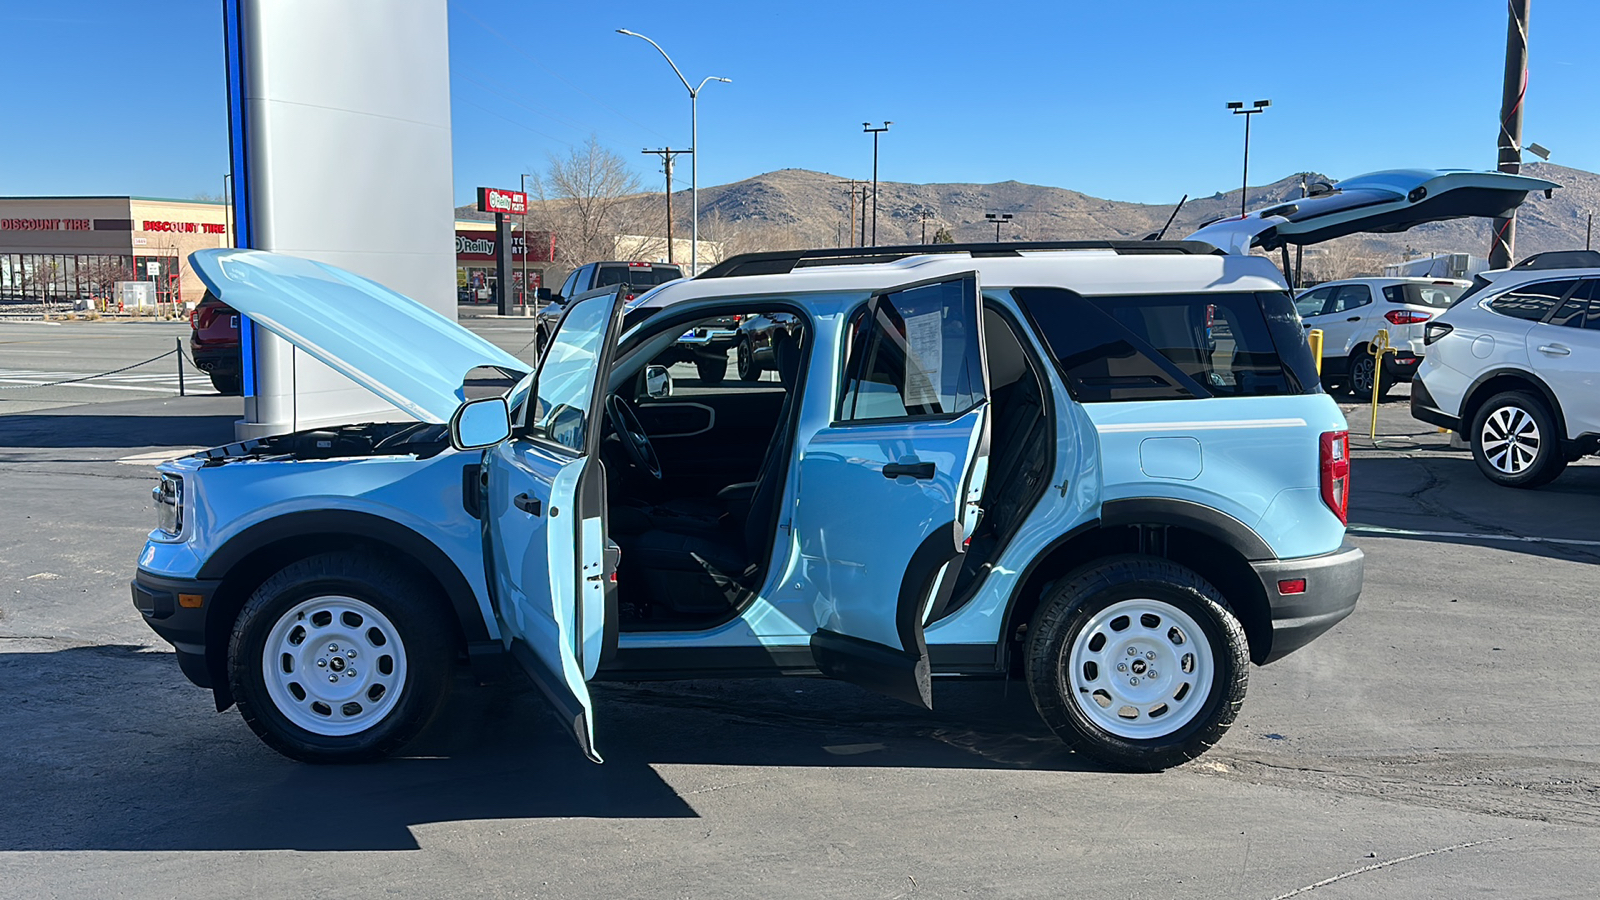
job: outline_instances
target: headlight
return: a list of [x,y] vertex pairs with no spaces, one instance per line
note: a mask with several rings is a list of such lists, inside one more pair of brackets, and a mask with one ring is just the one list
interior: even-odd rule
[[157,530],[174,538],[181,535],[183,524],[183,481],[181,477],[162,473],[159,485],[151,491],[157,515]]

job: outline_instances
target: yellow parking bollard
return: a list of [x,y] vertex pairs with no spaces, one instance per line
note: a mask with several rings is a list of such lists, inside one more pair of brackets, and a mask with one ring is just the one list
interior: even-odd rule
[[1385,354],[1397,352],[1391,345],[1387,329],[1379,329],[1373,342],[1370,346],[1370,351],[1375,359],[1373,382],[1371,412],[1371,426],[1369,434],[1369,439],[1376,443],[1376,422],[1381,391],[1383,358]]
[[1320,377],[1322,366],[1322,354],[1324,337],[1322,329],[1310,329],[1306,335],[1307,341],[1314,358],[1317,373]]

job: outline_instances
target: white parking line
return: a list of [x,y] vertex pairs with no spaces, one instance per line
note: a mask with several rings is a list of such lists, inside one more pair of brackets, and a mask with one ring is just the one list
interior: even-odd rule
[[1351,523],[1346,530],[1351,533],[1378,536],[1421,537],[1433,537],[1501,541],[1509,542],[1542,543],[1600,547],[1600,541],[1530,536],[1403,529]]

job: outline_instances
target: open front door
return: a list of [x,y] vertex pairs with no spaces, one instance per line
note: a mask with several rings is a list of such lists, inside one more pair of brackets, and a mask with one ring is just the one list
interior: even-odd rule
[[606,629],[605,510],[605,472],[597,453],[603,426],[603,390],[621,319],[620,291],[614,288],[571,300],[544,354],[512,437],[486,453],[485,550],[495,607],[512,654],[545,693],[590,760],[602,761],[594,746],[592,709],[586,682],[597,670]]
[[799,503],[793,519],[802,557],[803,584],[813,603],[819,628],[810,640],[813,657],[822,672],[931,709],[930,665],[922,627],[947,603],[967,540],[974,529],[987,470],[988,410],[977,275],[972,273],[949,279],[910,285],[876,295],[854,316],[848,328],[844,378],[836,398],[832,424],[809,438],[799,457]]

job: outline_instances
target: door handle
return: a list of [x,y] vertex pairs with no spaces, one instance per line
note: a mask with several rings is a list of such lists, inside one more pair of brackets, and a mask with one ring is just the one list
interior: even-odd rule
[[1538,351],[1549,355],[1558,356],[1569,356],[1571,353],[1570,349],[1562,345],[1556,344],[1548,344],[1537,347]]
[[935,465],[931,462],[919,462],[915,463],[888,463],[883,466],[883,476],[891,479],[903,476],[909,476],[916,479],[923,480],[932,479],[935,475]]
[[1348,322],[1357,322],[1361,321],[1360,315],[1355,317],[1350,317],[1345,320]]
[[532,497],[525,493],[516,495],[513,501],[513,505],[527,513],[534,516],[540,516],[542,512],[542,503],[540,499]]

